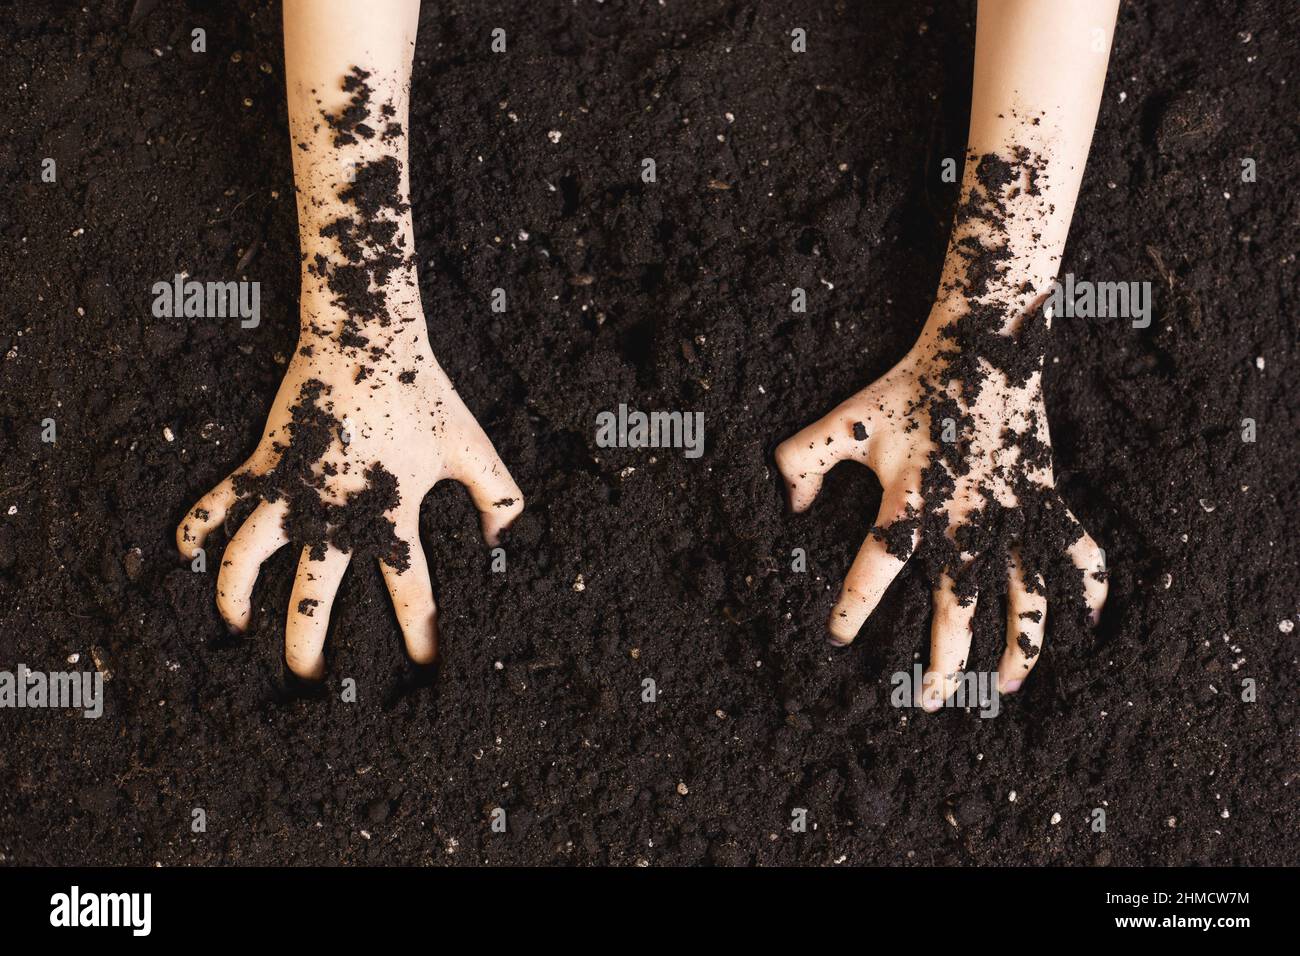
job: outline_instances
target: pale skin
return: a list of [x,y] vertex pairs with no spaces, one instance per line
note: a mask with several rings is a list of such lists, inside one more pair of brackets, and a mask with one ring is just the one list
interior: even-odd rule
[[[386,514],[409,549],[409,566],[401,570],[379,560],[409,655],[417,664],[432,664],[438,652],[435,598],[418,528],[421,501],[436,482],[450,477],[465,485],[480,513],[483,536],[492,546],[524,508],[523,496],[484,432],[432,354],[416,277],[409,265],[393,271],[382,286],[390,324],[366,333],[387,354],[377,359],[340,346],[336,335],[347,314],[320,276],[307,268],[318,253],[333,262],[341,260],[336,240],[320,236],[321,229],[352,211],[339,196],[357,165],[394,155],[401,164],[400,198],[409,208],[394,215],[397,247],[409,253],[415,249],[409,201],[408,141],[409,86],[419,9],[419,0],[284,0],[286,82],[303,264],[299,344],[269,413],[261,442],[246,462],[195,504],[176,531],[179,551],[191,558],[236,502],[235,475],[266,475],[278,459],[276,444],[289,442],[290,409],[305,382],[314,379],[327,385],[330,410],[344,425],[314,469],[324,478],[323,499],[339,504],[366,485],[364,470],[377,462],[397,478],[401,501]],[[302,678],[318,679],[325,674],[324,646],[332,604],[352,555],[330,544],[323,560],[315,560],[302,548],[287,616],[285,658],[290,669]],[[263,562],[291,540],[282,523],[289,505],[283,500],[259,504],[226,545],[217,582],[217,607],[232,631],[246,631],[251,619],[253,589]],[[350,102],[341,81],[357,65],[368,71],[374,106],[390,103],[401,134],[338,145],[322,114],[338,115]],[[397,376],[414,371],[413,381],[401,382]],[[357,382],[362,364],[371,371]]]
[[[410,656],[426,664],[437,654],[436,608],[418,532],[419,502],[436,481],[449,476],[466,484],[481,514],[484,537],[492,544],[523,508],[523,497],[487,438],[431,354],[416,279],[409,269],[395,271],[383,288],[394,324],[382,340],[388,352],[372,379],[356,383],[357,359],[332,338],[346,316],[319,278],[303,267],[301,345],[312,345],[312,355],[294,354],[257,449],[236,473],[264,474],[276,464],[275,443],[285,441],[290,407],[309,378],[328,384],[332,412],[350,423],[350,442],[335,441],[319,464],[340,470],[325,481],[325,499],[338,502],[363,485],[364,466],[379,462],[399,479],[401,503],[388,514],[410,549],[410,567],[402,572],[380,561]],[[1014,313],[1038,302],[1059,267],[1100,99],[1118,0],[980,0],[969,151],[976,156],[1027,145],[1046,158],[1041,190],[1051,206],[1011,201],[1007,225],[1014,264],[995,295]],[[303,261],[339,253],[319,229],[348,212],[339,197],[350,163],[363,163],[386,151],[402,160],[401,195],[409,196],[406,132],[392,140],[336,146],[320,117],[348,104],[339,82],[355,65],[368,69],[376,102],[391,102],[404,132],[419,0],[384,0],[363,5],[343,0],[286,0],[284,13],[288,101],[293,149]],[[796,511],[809,508],[827,471],[841,460],[854,459],[875,470],[884,491],[876,524],[885,526],[921,503],[921,473],[932,449],[928,426],[908,430],[909,421],[928,417],[918,383],[935,368],[940,331],[965,310],[960,297],[947,290],[964,263],[950,250],[939,295],[917,344],[889,373],[777,448],[777,460]],[[1018,469],[1014,454],[1001,448],[1002,432],[1034,422],[1039,440],[1049,443],[1039,373],[1017,388],[994,373],[972,409],[971,465],[948,508],[950,536],[980,501],[979,486],[989,486],[1006,505],[1016,500],[1007,477]],[[351,557],[331,546],[322,562],[301,554],[286,628],[286,662],[300,676],[318,679],[324,672],[323,646],[333,599]],[[261,503],[227,545],[218,581],[217,605],[232,630],[243,631],[250,621],[252,591],[261,563],[290,540],[281,523],[287,504]],[[934,592],[931,655],[922,704],[933,711],[951,694],[969,653],[974,603],[961,604],[947,579]],[[829,624],[833,642],[850,643],[905,562],[869,535],[849,572]],[[1000,690],[1014,693],[1036,661],[1046,625],[1046,599],[1025,583],[1014,556],[1008,571],[1008,643],[999,668]],[[181,552],[191,557],[237,499],[229,477],[191,508],[176,535]],[[1103,570],[1102,553],[1085,534],[1069,550],[1074,563],[1089,572]],[[1104,578],[1084,575],[1087,604],[1098,615],[1107,593]],[[398,234],[406,250],[414,248],[410,211],[397,215]],[[1046,488],[1053,482],[1050,466],[1025,475]],[[396,375],[418,369],[414,385],[398,385]],[[865,441],[850,440],[858,422],[871,436]],[[1016,638],[1024,634],[1035,653],[1026,655]],[[972,164],[967,164],[963,192],[972,188]],[[317,602],[309,614],[299,609],[304,599]]]
[[[1021,146],[1044,158],[1040,197],[1009,197],[1005,225],[1012,257],[1005,279],[991,290],[991,300],[1007,307],[1009,333],[1018,327],[1015,317],[1040,306],[1059,268],[1099,107],[1119,0],[979,0],[968,154],[1006,156]],[[922,473],[934,448],[920,379],[934,380],[943,329],[967,311],[965,301],[951,289],[966,264],[955,248],[958,240],[979,230],[954,230],[937,298],[916,344],[888,373],[779,446],[775,456],[795,512],[810,508],[826,474],[839,461],[854,460],[872,469],[882,486],[882,501],[875,525],[887,526],[923,506]],[[1048,489],[1055,483],[1050,466],[1031,470],[1002,445],[1005,430],[1025,431],[1032,421],[1038,440],[1050,445],[1041,387],[1041,354],[1038,372],[1019,388],[994,369],[973,407],[962,406],[971,416],[969,474],[958,478],[956,491],[947,508],[950,538],[983,500],[978,488],[987,485],[1004,505],[1016,504],[1012,478],[1024,477]],[[920,702],[927,711],[936,711],[954,692],[970,652],[975,601],[962,604],[946,574],[932,593],[931,649]],[[1007,643],[997,670],[1000,692],[1015,693],[1039,658],[1047,620],[1047,602],[1042,592],[1027,587],[1015,547],[1007,572]],[[869,534],[848,572],[828,622],[831,643],[850,644],[906,562]],[[1084,573],[1084,598],[1095,622],[1107,595],[1102,552],[1094,540],[1085,533],[1069,548],[1069,557]],[[961,201],[974,189],[974,163],[966,162]],[[868,439],[855,441],[854,423],[862,423]],[[1022,648],[1021,634],[1027,638],[1031,653]]]

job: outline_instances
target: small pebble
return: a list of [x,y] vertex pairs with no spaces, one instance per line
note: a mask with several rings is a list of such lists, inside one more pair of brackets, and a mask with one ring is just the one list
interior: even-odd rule
[[580,572],[577,576],[571,588],[576,592],[581,592],[585,590],[585,582],[582,574]]
[[162,433],[164,438],[168,443],[174,442],[175,438],[173,431],[168,427],[164,426]]
[[554,144],[558,144],[561,140],[562,134],[559,130],[550,130],[547,135],[549,140]]
[[110,681],[113,676],[113,671],[106,652],[103,648],[93,645],[90,652],[96,668],[103,676],[103,681]]
[[126,575],[130,581],[135,582],[140,578],[144,565],[141,548],[130,548],[123,557],[123,564]]
[[1060,823],[1062,818],[1060,813],[1058,812],[1053,814],[1050,821],[1051,825],[1056,825]]
[[1294,627],[1294,622],[1289,619],[1281,620],[1278,625],[1279,631],[1285,634],[1293,633]]

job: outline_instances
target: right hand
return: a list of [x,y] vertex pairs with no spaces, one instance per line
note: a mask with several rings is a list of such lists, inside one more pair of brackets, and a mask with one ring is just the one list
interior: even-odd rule
[[[451,477],[466,485],[479,512],[484,537],[491,546],[524,508],[523,497],[491,443],[430,352],[422,313],[406,317],[407,334],[380,360],[362,350],[342,348],[334,337],[319,334],[307,323],[274,402],[258,447],[243,465],[194,504],[176,531],[180,553],[191,558],[242,495],[257,494],[261,501],[226,546],[217,583],[216,605],[232,632],[244,632],[250,623],[252,592],[261,564],[292,539],[302,546],[286,625],[286,660],[293,673],[315,680],[324,675],[323,647],[335,593],[355,550],[378,557],[411,659],[429,665],[437,655],[436,605],[418,527],[421,500],[437,481]],[[321,326],[338,325],[341,313]],[[387,496],[388,475],[397,481]],[[362,366],[371,369],[357,381]]]

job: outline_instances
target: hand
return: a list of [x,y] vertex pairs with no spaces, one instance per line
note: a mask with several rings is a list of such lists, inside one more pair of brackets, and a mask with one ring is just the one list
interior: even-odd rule
[[[949,370],[961,360],[948,333],[959,315],[941,302],[915,347],[886,375],[780,445],[775,454],[795,512],[805,511],[817,496],[824,474],[840,461],[853,460],[872,468],[883,488],[880,511],[847,576],[828,623],[832,644],[850,643],[908,559],[919,547],[924,552],[933,585],[931,654],[921,699],[926,710],[937,710],[955,690],[968,658],[979,578],[1004,575],[1007,589],[1007,643],[997,672],[1001,693],[1015,693],[1039,657],[1046,624],[1046,595],[1040,569],[1047,563],[1046,549],[1059,546],[1082,573],[1084,597],[1094,622],[1107,595],[1102,554],[1055,493],[1047,421],[1041,391],[1041,354],[1021,383],[983,362],[984,379],[977,395],[966,394]],[[1001,561],[1001,567],[988,569],[989,559]]]
[[484,538],[492,545],[524,508],[522,495],[482,429],[462,401],[429,349],[422,313],[394,317],[395,333],[378,359],[363,348],[346,348],[324,330],[340,327],[347,319],[336,305],[313,307],[304,299],[304,316],[311,314],[276,397],[261,441],[249,460],[195,504],[176,532],[181,553],[191,558],[240,497],[252,495],[261,500],[227,545],[217,583],[217,607],[232,631],[244,632],[251,617],[251,595],[261,564],[291,540],[303,546],[288,610],[285,659],[297,675],[315,680],[324,674],[323,649],[333,598],[353,556],[377,556],[412,660],[431,664],[437,655],[436,607],[418,528],[421,501],[435,482],[450,476],[466,485],[480,514]]

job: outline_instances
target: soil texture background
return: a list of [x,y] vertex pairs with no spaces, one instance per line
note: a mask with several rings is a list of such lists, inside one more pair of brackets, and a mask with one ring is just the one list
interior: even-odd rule
[[[837,467],[810,513],[792,517],[770,454],[777,443],[886,371],[914,341],[935,293],[958,186],[941,180],[942,159],[963,156],[973,55],[974,4],[750,0],[425,3],[412,85],[411,172],[420,278],[433,349],[524,490],[529,506],[506,540],[507,572],[493,573],[468,494],[445,482],[425,500],[421,527],[440,605],[442,669],[430,680],[409,665],[377,566],[354,562],[335,606],[324,691],[307,695],[284,681],[282,634],[296,556],[284,549],[262,570],[249,634],[230,638],[213,605],[220,535],[205,574],[178,561],[172,535],[185,510],[253,449],[297,334],[298,255],[278,4],[141,2],[8,4],[0,13],[0,168],[8,187],[0,218],[0,670],[107,669],[105,715],[0,709],[0,860],[6,863],[1061,864],[1300,864],[1297,666],[1297,546],[1296,95],[1300,66],[1291,4],[1275,0],[1123,4],[1098,127],[1062,271],[1097,281],[1152,281],[1154,322],[1059,318],[1051,332],[1045,385],[1060,492],[1108,555],[1111,597],[1095,632],[1051,616],[1041,664],[993,720],[951,707],[933,716],[890,706],[891,676],[929,655],[929,596],[919,569],[906,569],[850,649],[828,648],[823,625],[843,576],[878,510],[880,487],[863,467]],[[597,448],[595,416],[620,406],[705,413],[706,453]],[[151,286],[174,276],[261,282],[262,322],[153,318]],[[1004,641],[1001,603],[981,600],[970,668],[993,670]],[[807,314],[789,310],[794,286],[809,290]],[[808,53],[790,52],[792,28],[808,30]],[[508,53],[490,52],[492,28],[507,30]],[[641,182],[642,158],[656,159],[657,183]],[[509,311],[490,311],[495,287],[507,289]],[[507,809],[507,832],[490,830],[495,807]]]

